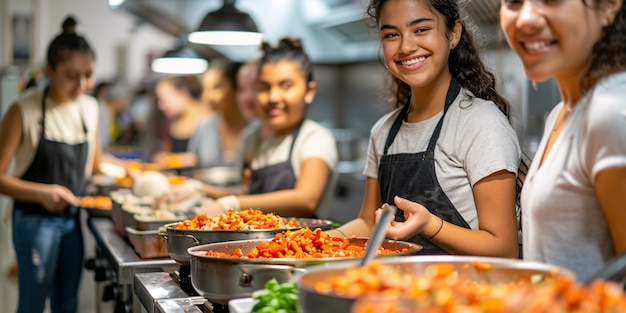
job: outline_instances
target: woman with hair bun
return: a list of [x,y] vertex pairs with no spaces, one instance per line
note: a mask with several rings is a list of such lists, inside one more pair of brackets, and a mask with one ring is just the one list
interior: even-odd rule
[[247,166],[250,170],[247,194],[223,196],[217,199],[217,205],[205,210],[210,215],[218,215],[231,208],[236,209],[258,208],[267,213],[271,212],[284,216],[294,216],[307,217],[326,214],[325,210],[331,192],[333,174],[337,161],[336,143],[333,134],[327,129],[310,119],[306,118],[306,110],[313,100],[316,90],[311,61],[304,51],[300,40],[281,39],[277,47],[273,47],[267,43],[263,44],[263,55],[258,62],[257,93],[257,110],[262,126],[251,135],[250,146],[244,148],[247,156]]
[[[100,151],[98,139],[98,104],[96,99],[86,94],[94,85],[95,54],[85,38],[75,33],[76,19],[69,17],[63,22],[63,32],[54,38],[48,47],[46,69],[49,85],[44,89],[32,89],[24,94],[11,106],[2,122],[0,134],[0,192],[14,199],[13,222],[13,239],[18,265],[19,300],[17,312],[31,313],[44,311],[46,297],[50,297],[51,312],[76,312],[78,290],[84,257],[83,240],[77,197],[85,194],[86,178],[94,172],[99,160]],[[12,175],[7,172],[12,159],[16,163]]]

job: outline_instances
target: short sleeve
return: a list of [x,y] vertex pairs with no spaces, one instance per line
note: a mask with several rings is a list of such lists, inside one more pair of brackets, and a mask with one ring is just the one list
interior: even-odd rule
[[458,129],[461,132],[458,143],[459,149],[459,158],[463,160],[464,167],[472,186],[482,179],[498,171],[505,170],[517,174],[521,153],[517,136],[511,125],[507,119],[492,102],[482,103],[479,108],[470,112]]
[[611,84],[601,85],[595,90],[589,106],[587,114],[586,133],[582,151],[586,152],[585,163],[587,163],[587,168],[591,169],[591,179],[593,181],[598,173],[609,168],[622,167],[626,167],[626,95],[623,91],[626,86],[626,75],[622,75],[621,84]]
[[310,158],[318,158],[323,160],[327,164],[330,169],[334,171],[338,161],[337,146],[334,135],[328,129],[316,124],[309,124],[310,128],[305,132],[301,132],[298,139],[299,140],[302,135],[302,142],[299,155],[302,162]]

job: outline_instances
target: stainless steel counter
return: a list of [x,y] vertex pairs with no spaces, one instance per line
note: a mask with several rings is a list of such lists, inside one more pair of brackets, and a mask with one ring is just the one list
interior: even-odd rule
[[113,274],[106,278],[111,281],[117,291],[115,293],[117,297],[116,312],[118,307],[122,308],[126,312],[141,312],[141,304],[137,301],[133,301],[133,286],[135,274],[149,272],[173,272],[180,268],[179,264],[170,258],[156,259],[144,259],[140,258],[128,241],[117,233],[111,220],[107,218],[100,218],[90,217],[87,222],[88,226],[96,241],[96,257],[106,261],[107,268],[107,272]]

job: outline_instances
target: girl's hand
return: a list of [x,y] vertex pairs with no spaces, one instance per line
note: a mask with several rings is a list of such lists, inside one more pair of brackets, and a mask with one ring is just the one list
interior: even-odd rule
[[205,202],[200,208],[196,209],[194,213],[195,213],[196,216],[204,214],[210,217],[215,216],[219,216],[227,211],[216,201],[212,201],[210,202]]
[[[387,238],[394,240],[405,240],[417,234],[422,234],[427,227],[427,225],[433,216],[423,205],[395,196],[394,201],[396,206],[404,211],[404,216],[406,221],[402,222],[392,221],[390,226],[387,231]],[[378,222],[381,212],[380,208],[376,212],[376,219]]]
[[46,191],[43,194],[43,198],[41,202],[46,209],[52,212],[62,213],[68,206],[77,204],[78,200],[70,190],[60,185],[53,184],[48,186]]

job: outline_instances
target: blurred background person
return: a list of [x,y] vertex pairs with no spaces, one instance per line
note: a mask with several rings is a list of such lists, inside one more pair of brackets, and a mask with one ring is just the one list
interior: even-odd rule
[[188,145],[191,137],[196,130],[201,121],[212,114],[209,108],[201,102],[202,90],[202,86],[197,76],[187,75],[184,76],[175,76],[162,78],[156,83],[155,92],[158,109],[162,112],[165,118],[165,122],[162,129],[160,150],[152,157],[153,161],[165,168],[179,168],[188,167],[192,165],[195,160],[183,157],[188,150]]
[[[24,93],[8,110],[0,128],[0,193],[13,197],[13,242],[18,263],[18,312],[44,312],[46,297],[50,297],[51,312],[77,312],[78,289],[82,272],[84,255],[83,238],[77,197],[84,194],[88,177],[93,173],[99,162],[100,146],[98,140],[98,105],[96,99],[86,94],[94,84],[95,54],[85,38],[74,33],[76,21],[71,15],[63,23],[63,32],[53,39],[47,50],[46,71],[49,83],[47,88]],[[15,171],[10,174],[8,170],[11,160],[15,160]]]
[[[256,98],[257,111],[262,125],[257,132],[250,134],[252,138],[250,146],[244,147],[248,159],[247,164],[250,168],[250,174],[247,193],[236,195],[217,194],[213,188],[204,188],[205,193],[216,200],[217,205],[204,208],[204,213],[211,215],[218,215],[231,208],[236,209],[258,208],[267,213],[275,213],[284,216],[293,216],[308,217],[326,213],[327,205],[332,197],[334,182],[334,170],[337,163],[336,139],[329,130],[312,120],[305,117],[307,109],[314,99],[316,90],[311,61],[304,51],[300,41],[285,38],[275,48],[267,44],[263,45],[264,55],[259,61]],[[261,129],[267,130],[267,134],[262,134]]]
[[246,125],[246,120],[240,111],[237,100],[237,74],[241,64],[229,62],[225,60],[213,60],[209,68],[202,77],[203,90],[202,95],[202,105],[207,105],[214,114],[202,121],[191,138],[188,151],[193,154],[193,166],[201,168],[224,166],[232,166],[240,143],[242,131]]

